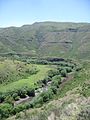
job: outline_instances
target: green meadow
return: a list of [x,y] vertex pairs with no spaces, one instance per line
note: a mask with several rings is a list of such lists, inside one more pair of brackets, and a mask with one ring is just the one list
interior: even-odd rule
[[10,83],[6,85],[1,84],[0,87],[0,92],[5,92],[10,91],[10,92],[15,90],[18,89],[25,87],[25,86],[30,87],[34,87],[34,83],[38,81],[39,80],[45,79],[43,78],[47,75],[47,71],[51,69],[48,65],[35,65],[39,71],[35,74],[31,75],[27,78],[25,79],[21,79],[17,81]]

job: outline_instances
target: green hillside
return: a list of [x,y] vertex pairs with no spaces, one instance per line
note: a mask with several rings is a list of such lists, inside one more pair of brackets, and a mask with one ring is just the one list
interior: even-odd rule
[[90,23],[76,23],[42,22],[37,22],[31,25],[24,25],[20,27],[16,27],[0,28],[0,120],[90,120]]
[[0,54],[12,53],[15,54],[19,53],[20,54],[27,54],[33,56],[45,56],[43,57],[49,56],[66,57],[79,58],[90,59],[90,53],[89,55],[90,49],[90,23],[71,23],[49,22],[37,22],[31,25],[24,25],[21,27],[15,27],[1,28],[0,31]]

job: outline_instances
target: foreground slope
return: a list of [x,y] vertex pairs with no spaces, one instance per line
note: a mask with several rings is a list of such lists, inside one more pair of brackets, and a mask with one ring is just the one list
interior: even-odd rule
[[89,108],[90,101],[90,97],[86,98],[82,96],[81,96],[78,94],[72,94],[72,92],[70,93],[65,97],[57,100],[55,100],[51,102],[46,105],[45,105],[41,108],[36,108],[32,110],[28,110],[24,112],[22,112],[18,114],[17,115],[7,119],[8,120],[90,120],[89,117],[90,119],[90,106]]
[[14,116],[7,119],[8,120],[41,120],[90,120],[90,78],[90,63],[88,60],[87,62],[83,62],[83,69],[75,74],[74,78],[72,80],[66,81],[66,82],[63,87],[61,86],[59,91],[54,100],[50,101],[51,102],[46,102],[42,107],[30,109],[24,111],[19,113]]
[[21,27],[15,27],[1,28],[0,31],[0,54],[5,53],[14,53],[12,54],[18,53],[27,54],[35,56],[58,56],[65,57],[84,58],[90,58],[89,51],[90,53],[90,23],[68,23],[50,22],[37,22],[31,25],[25,25]]

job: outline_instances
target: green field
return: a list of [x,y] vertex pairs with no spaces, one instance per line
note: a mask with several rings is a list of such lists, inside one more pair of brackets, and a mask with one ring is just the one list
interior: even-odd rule
[[39,70],[40,71],[36,74],[32,75],[29,77],[25,79],[21,79],[15,82],[13,82],[9,84],[5,85],[1,84],[0,87],[0,92],[14,91],[15,89],[19,89],[25,87],[25,86],[30,87],[34,87],[34,83],[39,80],[41,80],[46,76],[47,72],[47,71],[51,69],[48,65],[35,65]]

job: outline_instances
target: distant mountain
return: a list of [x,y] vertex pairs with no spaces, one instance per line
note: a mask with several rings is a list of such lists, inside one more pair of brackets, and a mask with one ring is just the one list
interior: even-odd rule
[[5,53],[14,53],[25,54],[29,54],[35,56],[54,56],[78,58],[83,58],[90,59],[90,23],[71,23],[65,22],[67,23],[59,22],[37,22],[31,25],[24,25],[21,27],[16,27],[0,28],[0,54]]

